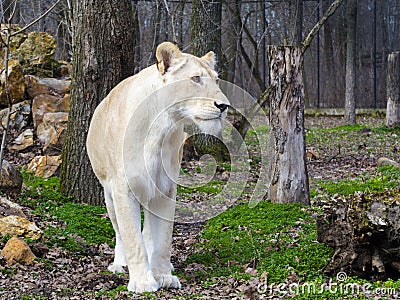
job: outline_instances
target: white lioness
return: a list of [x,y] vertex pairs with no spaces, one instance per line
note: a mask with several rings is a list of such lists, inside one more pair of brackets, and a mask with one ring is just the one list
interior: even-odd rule
[[[123,272],[123,265],[128,267],[130,278],[127,290],[135,292],[155,291],[161,288],[180,288],[180,283],[177,277],[171,275],[171,250],[176,191],[176,182],[179,172],[184,136],[183,127],[188,121],[196,123],[202,132],[217,135],[221,132],[221,119],[225,117],[229,103],[217,84],[217,74],[214,70],[215,59],[213,51],[200,58],[181,52],[173,43],[165,42],[158,46],[156,52],[157,63],[118,84],[100,104],[93,115],[87,139],[87,149],[94,172],[104,188],[106,206],[116,234],[115,259],[108,269],[113,272]],[[144,224],[142,232],[140,206],[144,206]]]

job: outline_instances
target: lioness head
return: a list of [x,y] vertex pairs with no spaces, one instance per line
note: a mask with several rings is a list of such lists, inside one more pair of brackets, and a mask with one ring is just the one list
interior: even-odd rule
[[157,67],[165,85],[173,84],[174,88],[174,96],[177,101],[174,105],[174,111],[177,118],[190,120],[196,124],[201,132],[216,135],[220,134],[221,128],[221,119],[226,117],[229,101],[219,88],[218,79],[218,75],[214,68],[215,66],[215,55],[212,51],[201,57],[197,57],[190,54],[182,53],[176,45],[168,42],[164,42],[158,46],[156,51]]

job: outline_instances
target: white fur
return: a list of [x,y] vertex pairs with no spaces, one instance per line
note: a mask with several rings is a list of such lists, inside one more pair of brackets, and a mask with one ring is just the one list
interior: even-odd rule
[[[176,191],[176,181],[178,177],[184,137],[183,126],[189,121],[196,123],[203,132],[219,135],[221,128],[221,120],[226,114],[226,110],[222,113],[213,103],[230,104],[216,83],[217,75],[213,68],[215,61],[213,53],[209,53],[201,58],[179,52],[178,48],[170,43],[162,43],[157,49],[158,65],[153,65],[118,84],[100,104],[93,115],[87,139],[87,150],[94,171],[104,188],[106,206],[116,234],[115,261],[107,268],[113,272],[123,272],[123,267],[128,266],[130,279],[127,290],[135,292],[154,291],[160,288],[180,288],[181,285],[177,277],[172,275],[170,262]],[[141,229],[140,206],[144,207],[145,217],[143,231]]]

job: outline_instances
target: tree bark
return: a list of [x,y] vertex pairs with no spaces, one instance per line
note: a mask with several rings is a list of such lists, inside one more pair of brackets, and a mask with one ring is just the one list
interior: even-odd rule
[[268,148],[267,153],[269,153],[268,164],[267,168],[270,172],[268,180],[269,184],[268,198],[275,203],[283,203],[300,202],[308,205],[310,203],[309,196],[309,187],[306,163],[304,120],[304,101],[303,70],[303,51],[302,47],[285,46],[268,46],[269,82],[270,89],[269,100],[269,114],[270,126]]
[[190,50],[192,54],[201,57],[209,51],[214,51],[218,59],[217,69],[223,73],[220,77],[224,80],[226,78],[224,66],[222,62],[223,57],[222,53],[221,38],[222,0],[194,0],[192,3],[192,16],[190,30],[191,46]]
[[387,127],[391,127],[400,126],[400,51],[399,51],[389,54],[388,59],[387,84],[387,92],[386,90],[387,98],[386,124]]
[[126,0],[122,1],[115,0],[105,1],[84,0],[82,1],[74,1],[73,12],[73,60],[71,99],[71,105],[66,140],[62,151],[61,184],[61,191],[67,195],[74,197],[76,201],[97,205],[103,204],[102,189],[92,170],[85,147],[87,133],[92,115],[96,107],[101,101],[116,84],[133,73],[134,63],[134,17],[130,1]]
[[357,9],[357,4],[356,0],[348,0],[347,5],[347,36],[346,59],[346,79],[345,102],[345,120],[347,124],[352,125],[356,124],[355,97],[355,90],[356,76],[355,72],[356,40],[356,31]]

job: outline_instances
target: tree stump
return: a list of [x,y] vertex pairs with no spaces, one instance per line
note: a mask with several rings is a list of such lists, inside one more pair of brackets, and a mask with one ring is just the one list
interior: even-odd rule
[[362,278],[381,280],[388,278],[396,279],[400,277],[400,187],[386,191],[369,194],[357,192],[353,195],[347,196],[337,196],[328,203],[322,203],[323,213],[317,219],[317,226],[318,240],[333,248],[335,252],[330,262],[325,268],[326,272],[332,275],[345,271],[348,276],[358,276]]
[[302,47],[290,46],[268,46],[269,78],[269,86],[270,90],[269,99],[269,116],[270,126],[268,146],[268,165],[267,169],[270,173],[268,178],[269,184],[268,198],[275,203],[282,203],[301,202],[305,204],[309,204],[309,189],[306,162],[304,121],[304,99],[303,68],[303,51]]
[[400,51],[399,51],[389,54],[388,59],[387,87],[387,101],[386,124],[387,127],[391,127],[400,126]]

